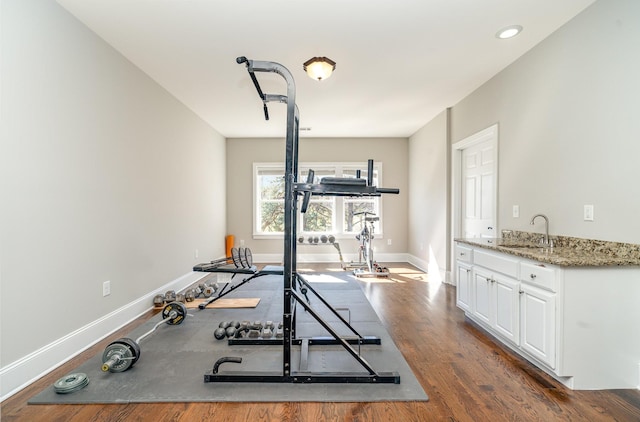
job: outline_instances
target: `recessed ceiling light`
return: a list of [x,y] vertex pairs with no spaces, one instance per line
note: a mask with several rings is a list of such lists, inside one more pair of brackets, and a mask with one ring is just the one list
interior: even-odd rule
[[522,26],[518,25],[512,25],[507,27],[503,28],[496,33],[496,37],[500,39],[506,39],[511,38],[517,35],[523,30]]

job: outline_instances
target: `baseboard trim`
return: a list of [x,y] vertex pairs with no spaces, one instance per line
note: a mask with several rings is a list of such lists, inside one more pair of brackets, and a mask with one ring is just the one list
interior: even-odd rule
[[103,339],[147,312],[152,308],[153,298],[156,294],[164,293],[168,290],[181,291],[210,273],[189,272],[157,289],[132,302],[125,305],[102,317],[9,364],[0,369],[0,402],[4,401],[30,384],[76,356]]
[[[297,253],[297,263],[335,263],[340,262],[339,256],[337,252],[329,253],[307,254]],[[381,263],[390,262],[407,262],[407,253],[380,253],[375,255],[375,260]],[[253,254],[253,261],[256,263],[282,263],[283,257],[281,254]],[[343,254],[343,259],[346,263],[359,260],[357,254]]]

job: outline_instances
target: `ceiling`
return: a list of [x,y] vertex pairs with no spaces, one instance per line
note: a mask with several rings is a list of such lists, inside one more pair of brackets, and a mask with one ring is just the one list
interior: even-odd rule
[[[278,62],[290,70],[296,82],[296,102],[300,110],[300,126],[311,130],[301,132],[301,137],[409,137],[446,108],[454,105],[588,6],[593,0],[214,0],[56,0],[60,4],[225,137],[285,137],[285,105],[269,103],[270,120],[265,122],[261,102],[244,66],[236,63],[236,57]],[[331,78],[318,83],[303,73],[302,63],[313,56],[326,56],[338,63]],[[273,73],[257,73],[263,90],[267,94],[286,94],[285,80]],[[500,41],[495,35],[499,29],[514,24],[524,26],[523,32],[515,38]]]

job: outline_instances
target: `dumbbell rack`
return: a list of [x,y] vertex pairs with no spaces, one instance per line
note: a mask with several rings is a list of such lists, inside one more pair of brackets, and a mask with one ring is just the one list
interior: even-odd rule
[[[351,325],[296,272],[296,220],[298,195],[304,196],[300,212],[305,212],[311,195],[334,196],[379,196],[383,194],[398,194],[399,190],[373,187],[373,160],[368,161],[368,179],[325,178],[318,184],[314,184],[314,172],[310,169],[306,183],[297,183],[298,164],[299,113],[295,101],[295,82],[289,70],[281,64],[273,62],[249,60],[245,57],[237,57],[237,64],[245,64],[248,72],[263,104],[265,119],[269,120],[267,102],[285,103],[287,107],[286,136],[284,242],[283,287],[284,290],[283,333],[282,345],[283,349],[282,369],[278,372],[256,372],[226,371],[218,374],[218,368],[222,363],[229,362],[240,363],[242,358],[230,357],[223,357],[215,363],[213,370],[207,372],[204,377],[205,382],[268,382],[291,383],[400,383],[400,375],[396,372],[377,372],[351,345],[354,339],[341,337],[337,331],[318,314],[297,290],[296,285],[303,285],[309,289],[345,324],[357,335],[355,342],[363,345],[368,339],[359,335]],[[364,368],[364,372],[310,372],[303,370],[292,371],[292,344],[301,344],[301,360],[306,360],[305,354],[312,343],[296,337],[296,320],[295,316],[296,304],[300,304],[332,336],[326,343],[319,342],[314,344],[339,344]],[[285,79],[287,87],[287,95],[264,94],[255,75],[256,72],[273,72]]]

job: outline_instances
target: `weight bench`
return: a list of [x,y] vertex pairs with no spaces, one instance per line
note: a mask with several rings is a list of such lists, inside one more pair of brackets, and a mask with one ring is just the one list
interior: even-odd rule
[[245,278],[239,283],[229,287],[230,283],[226,283],[217,295],[209,298],[198,305],[199,310],[205,309],[208,305],[218,300],[256,278],[267,275],[283,275],[284,271],[282,266],[275,266],[271,265],[265,266],[262,270],[258,271],[257,267],[253,265],[247,268],[241,268],[231,265],[226,265],[220,266],[213,263],[202,263],[193,267],[193,271],[202,272],[232,274],[232,278],[239,274],[251,276]]

